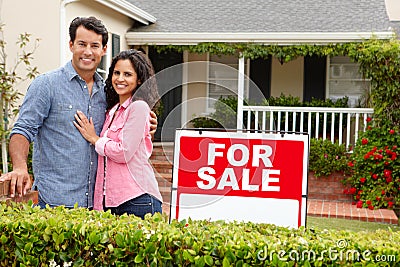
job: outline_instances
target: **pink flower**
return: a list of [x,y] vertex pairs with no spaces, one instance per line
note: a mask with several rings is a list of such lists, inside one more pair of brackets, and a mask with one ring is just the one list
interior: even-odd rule
[[371,117],[367,117],[366,120],[367,123],[371,121],[373,119]]
[[392,129],[388,132],[391,134],[395,134],[395,130]]
[[378,175],[377,174],[373,174],[372,177],[375,181],[378,177]]
[[394,203],[392,201],[388,201],[388,207],[391,208],[393,207]]
[[374,206],[370,205],[368,205],[368,209],[373,210],[374,208]]
[[367,182],[366,181],[366,178],[362,177],[361,179],[360,177],[360,182],[363,183]]
[[362,208],[363,204],[363,202],[361,200],[357,202],[356,207],[358,208]]

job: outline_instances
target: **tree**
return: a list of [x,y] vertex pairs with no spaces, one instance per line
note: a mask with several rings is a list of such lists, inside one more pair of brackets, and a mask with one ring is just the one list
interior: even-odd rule
[[[22,94],[16,89],[18,84],[28,79],[32,79],[39,73],[36,67],[31,66],[32,56],[36,50],[39,44],[39,39],[35,39],[33,47],[28,52],[28,46],[31,42],[31,34],[25,33],[20,34],[16,43],[19,49],[16,56],[15,62],[9,66],[7,61],[6,44],[4,36],[4,24],[0,24],[0,93],[1,91],[0,100],[0,134],[2,165],[2,172],[4,173],[8,172],[8,156],[7,147],[10,121],[13,121],[19,110],[17,104]],[[22,76],[17,73],[21,66],[25,67],[26,75]]]

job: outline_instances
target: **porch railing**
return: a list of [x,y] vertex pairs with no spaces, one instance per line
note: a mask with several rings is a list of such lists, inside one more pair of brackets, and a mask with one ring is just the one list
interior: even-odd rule
[[262,130],[276,132],[284,131],[287,132],[305,132],[309,134],[310,138],[318,138],[329,139],[333,142],[344,143],[347,149],[351,151],[357,139],[360,131],[365,131],[366,127],[366,120],[369,115],[373,113],[373,108],[342,108],[320,107],[300,107],[266,106],[243,106],[243,119],[246,129]]

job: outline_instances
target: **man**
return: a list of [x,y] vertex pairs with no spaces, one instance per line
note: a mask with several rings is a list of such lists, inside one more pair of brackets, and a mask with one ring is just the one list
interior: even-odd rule
[[[32,186],[27,167],[27,158],[29,151],[29,144],[34,141],[33,158],[34,183],[33,188],[39,191],[39,206],[43,207],[47,205],[73,207],[77,202],[78,206],[91,208],[93,204],[93,193],[97,168],[97,155],[92,145],[83,138],[73,124],[75,111],[80,110],[93,119],[97,135],[101,130],[105,116],[106,104],[103,80],[96,69],[107,49],[108,32],[102,22],[94,17],[77,17],[70,23],[69,32],[70,38],[69,45],[72,56],[72,60],[62,67],[39,76],[30,85],[20,110],[19,116],[11,132],[9,149],[14,171],[1,176],[0,181],[11,180],[10,193],[12,197],[17,193],[24,196]],[[153,134],[157,123],[153,112],[152,126]]]

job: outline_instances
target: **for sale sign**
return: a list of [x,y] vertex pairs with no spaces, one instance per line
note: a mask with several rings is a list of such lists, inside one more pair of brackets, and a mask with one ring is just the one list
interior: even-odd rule
[[305,224],[306,210],[309,136],[301,134],[278,134],[184,130],[177,130],[175,138],[174,161],[171,207],[170,218],[180,220],[190,218],[197,219],[237,221],[248,221],[260,223],[272,223],[277,225],[297,228]]

